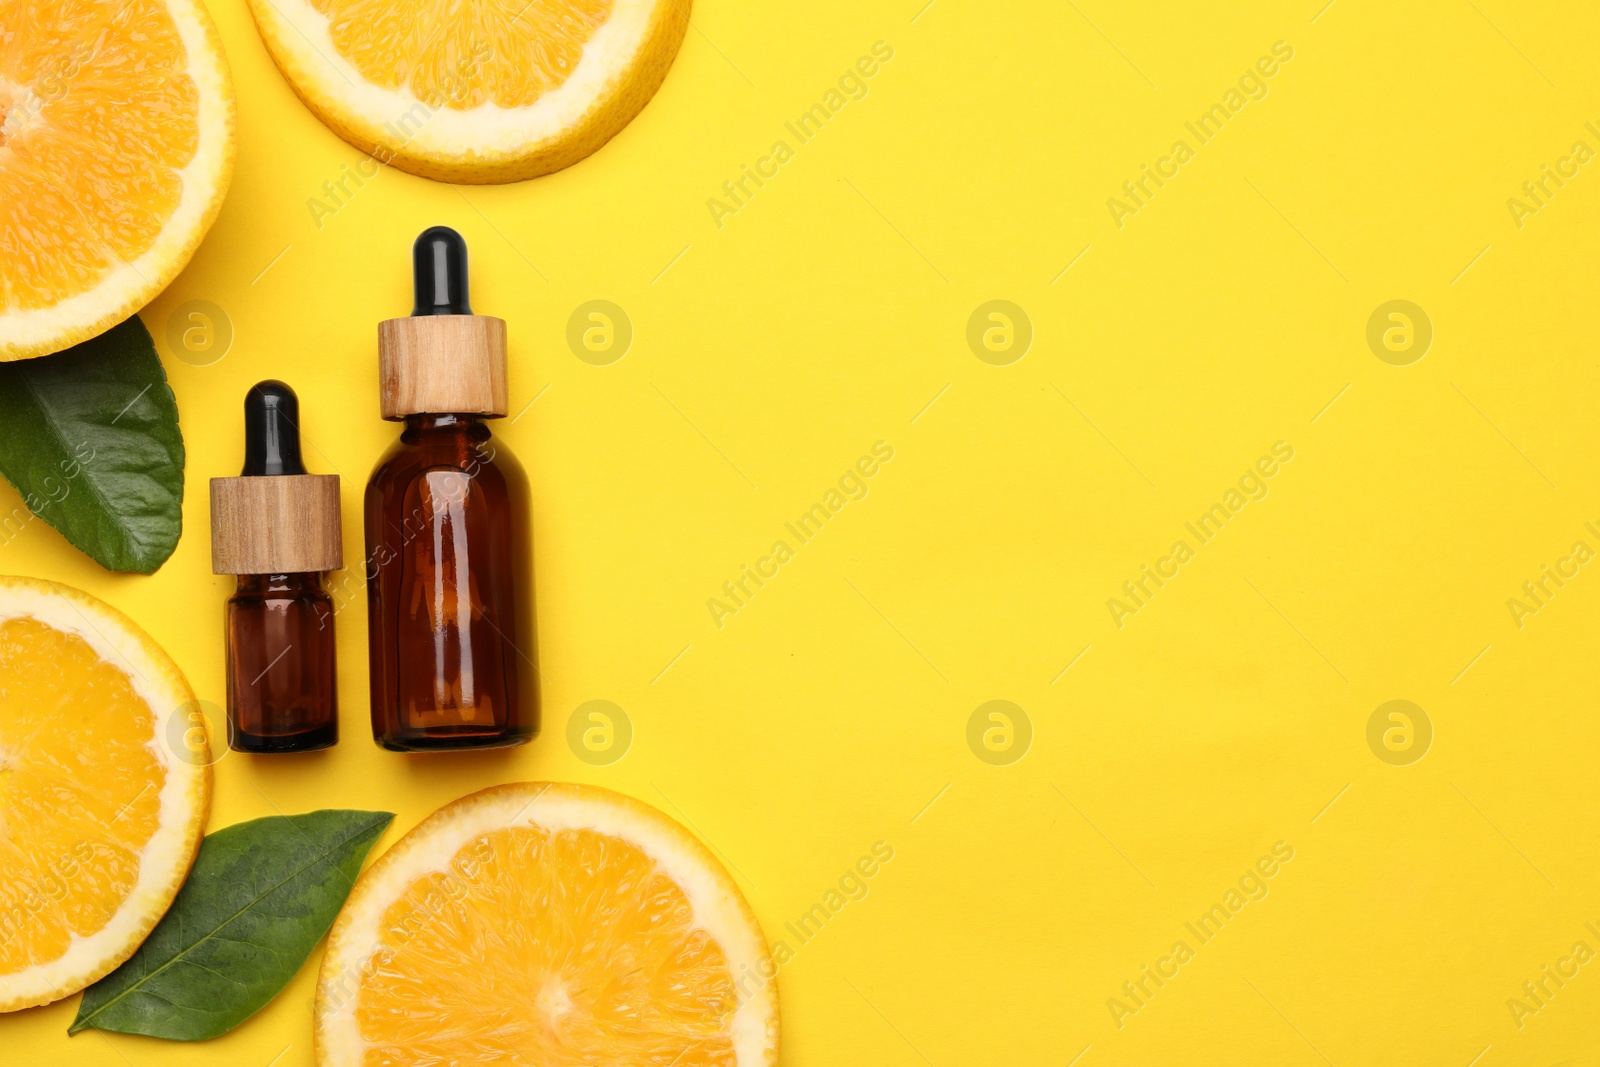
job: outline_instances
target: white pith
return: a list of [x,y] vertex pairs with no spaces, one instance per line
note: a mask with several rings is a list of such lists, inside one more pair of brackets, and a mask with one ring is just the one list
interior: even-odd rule
[[233,128],[231,79],[207,29],[208,16],[197,0],[165,0],[187,53],[187,72],[199,89],[198,142],[195,155],[179,173],[183,190],[178,204],[151,246],[134,260],[113,265],[92,288],[38,309],[0,309],[0,359],[14,358],[107,317],[132,313],[150,299],[186,265],[224,191],[231,162]]
[[566,135],[629,69],[643,44],[656,8],[673,0],[615,0],[610,16],[583,47],[581,58],[565,82],[525,107],[504,108],[489,102],[472,109],[430,108],[406,86],[393,90],[371,83],[335,46],[330,30],[331,20],[305,0],[249,0],[275,58],[305,95],[337,106],[339,119],[365,140],[413,155],[463,162],[518,157]]
[[64,995],[84,985],[84,977],[98,972],[110,955],[126,955],[153,923],[151,909],[165,910],[175,892],[174,876],[187,868],[194,847],[191,827],[196,801],[197,779],[205,779],[206,767],[175,759],[159,735],[166,715],[193,699],[185,684],[175,680],[176,667],[154,663],[143,639],[125,629],[122,619],[82,594],[46,583],[23,585],[12,579],[0,586],[0,623],[19,617],[32,617],[54,629],[82,638],[101,659],[126,673],[137,695],[151,708],[152,734],[145,746],[164,769],[157,828],[141,852],[136,882],[106,926],[86,937],[73,934],[66,952],[60,958],[0,977],[0,1004],[25,1004]]
[[[355,1067],[369,1047],[359,1029],[360,980],[365,964],[382,948],[380,925],[387,909],[416,879],[450,870],[452,858],[479,835],[505,827],[536,826],[549,830],[585,829],[620,838],[643,851],[683,891],[693,909],[694,925],[721,944],[731,975],[758,974],[767,954],[765,943],[738,891],[717,861],[678,826],[653,809],[595,789],[586,793],[560,786],[546,788],[530,782],[525,788],[509,788],[487,799],[469,797],[435,814],[400,842],[363,877],[334,930],[322,966],[317,1000],[318,1062],[321,1067]],[[742,999],[730,1020],[729,1032],[739,1066],[768,1065],[775,1032],[775,998],[771,985]],[[529,1006],[548,1012],[562,1007],[563,990],[528,988]],[[426,830],[425,839],[412,837]]]
[[30,86],[16,84],[6,79],[0,79],[0,99],[6,99],[11,101],[0,124],[0,144],[16,137],[35,121],[43,106],[43,102]]

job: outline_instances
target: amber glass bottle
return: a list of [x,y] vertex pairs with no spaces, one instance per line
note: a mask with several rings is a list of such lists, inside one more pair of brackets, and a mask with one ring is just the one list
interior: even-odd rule
[[226,606],[229,745],[236,750],[254,752],[302,751],[333,746],[337,741],[336,661],[332,603],[316,572],[239,576],[238,590]]
[[229,745],[235,750],[260,753],[296,752],[332,746],[338,738],[334,608],[321,583],[321,572],[342,567],[338,476],[307,474],[301,458],[298,399],[285,383],[269,380],[255,385],[245,396],[245,459],[241,476],[211,480],[213,572],[237,576],[237,591],[225,607],[226,659]]
[[420,236],[413,251],[417,302],[412,317],[379,324],[383,417],[406,423],[400,438],[374,469],[365,496],[372,718],[375,741],[385,748],[403,751],[499,747],[525,743],[538,731],[530,556],[527,535],[529,501],[527,481],[517,460],[493,441],[486,420],[505,415],[505,322],[472,314],[468,301],[465,244],[453,230],[437,226]]

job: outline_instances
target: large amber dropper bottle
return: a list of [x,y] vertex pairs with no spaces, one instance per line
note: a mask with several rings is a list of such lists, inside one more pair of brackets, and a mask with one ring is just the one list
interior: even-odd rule
[[519,463],[491,437],[487,421],[507,414],[507,356],[505,320],[473,314],[469,301],[466,246],[459,233],[435,226],[420,235],[413,249],[415,304],[411,317],[383,321],[378,328],[382,417],[405,424],[400,440],[379,460],[364,495],[373,737],[381,747],[401,751],[502,747],[526,743],[539,730],[527,481]]

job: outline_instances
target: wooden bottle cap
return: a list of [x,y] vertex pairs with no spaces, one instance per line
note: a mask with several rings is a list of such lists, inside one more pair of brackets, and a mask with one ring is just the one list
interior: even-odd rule
[[508,415],[506,322],[498,317],[474,315],[425,315],[386,320],[379,323],[380,404],[383,418],[394,422],[414,414],[476,414],[499,418]]
[[213,571],[217,574],[279,574],[334,571],[343,567],[340,503],[340,478],[336,475],[301,474],[212,478],[210,486]]

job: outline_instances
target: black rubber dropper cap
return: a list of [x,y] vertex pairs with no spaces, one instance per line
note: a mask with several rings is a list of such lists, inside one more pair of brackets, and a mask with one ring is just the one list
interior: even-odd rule
[[469,300],[466,243],[458,232],[446,226],[435,226],[424,231],[416,240],[413,250],[414,285],[415,301],[412,316],[453,315],[473,315]]
[[251,388],[245,396],[245,460],[241,476],[303,475],[307,473],[303,464],[300,446],[298,399],[294,391],[285,383],[275,380],[265,380]]

